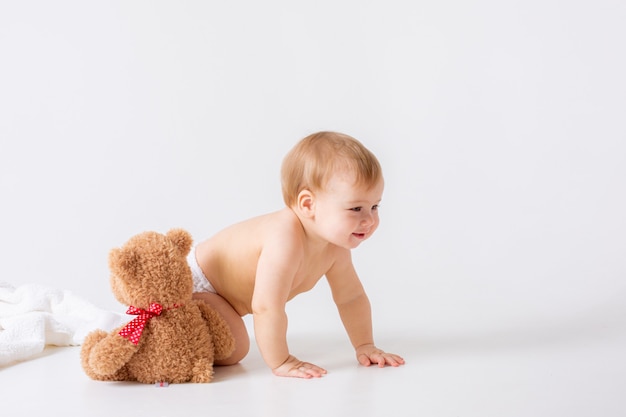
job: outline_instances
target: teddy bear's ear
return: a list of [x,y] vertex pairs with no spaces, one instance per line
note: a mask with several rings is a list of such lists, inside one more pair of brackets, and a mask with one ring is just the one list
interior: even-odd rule
[[191,248],[193,240],[190,234],[186,230],[182,229],[173,229],[168,231],[166,236],[173,242],[180,252],[184,255],[188,254]]
[[114,273],[121,276],[125,276],[134,275],[138,264],[138,256],[134,250],[114,248],[109,252],[109,268]]

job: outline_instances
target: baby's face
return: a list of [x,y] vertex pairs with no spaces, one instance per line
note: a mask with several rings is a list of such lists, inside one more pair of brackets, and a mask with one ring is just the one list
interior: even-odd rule
[[382,179],[377,183],[369,187],[361,185],[356,185],[354,177],[349,175],[339,175],[331,178],[324,190],[316,193],[315,198],[315,223],[318,235],[327,241],[341,247],[348,249],[356,248],[362,242],[370,237],[378,227],[379,223],[378,206],[381,200],[384,187],[384,183]]

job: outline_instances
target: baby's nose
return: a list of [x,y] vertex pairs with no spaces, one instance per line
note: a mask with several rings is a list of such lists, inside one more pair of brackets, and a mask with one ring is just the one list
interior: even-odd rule
[[361,221],[362,226],[363,225],[372,225],[374,222],[374,216],[371,214],[365,214]]

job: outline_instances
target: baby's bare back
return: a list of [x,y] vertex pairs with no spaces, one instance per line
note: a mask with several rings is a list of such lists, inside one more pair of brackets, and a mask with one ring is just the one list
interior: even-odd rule
[[304,233],[298,219],[290,209],[285,209],[250,219],[233,225],[219,232],[212,237],[198,244],[196,251],[197,261],[207,278],[220,296],[227,300],[241,316],[252,313],[251,307],[258,261],[263,250],[270,242],[283,241],[292,248],[296,245],[303,245],[302,257],[290,260],[299,264],[298,271],[294,277],[290,298],[299,293],[310,290],[326,272],[332,263],[332,258],[327,251],[315,254],[307,253]]

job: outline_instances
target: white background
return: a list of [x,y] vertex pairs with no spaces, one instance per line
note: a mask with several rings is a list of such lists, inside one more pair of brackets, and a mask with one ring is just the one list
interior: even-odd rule
[[[123,310],[109,291],[107,252],[141,231],[184,227],[199,241],[234,222],[282,207],[278,170],[283,156],[297,140],[317,130],[337,130],[357,137],[379,156],[387,179],[379,232],[354,252],[356,264],[374,306],[376,330],[420,334],[454,328],[455,335],[505,332],[525,344],[541,329],[544,340],[555,330],[624,328],[626,284],[626,125],[626,58],[624,53],[626,5],[623,1],[450,1],[122,1],[90,2],[78,1],[1,1],[0,7],[0,280],[16,285],[38,283],[73,291],[105,309]],[[290,332],[341,328],[324,283],[290,303]]]

